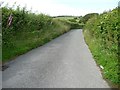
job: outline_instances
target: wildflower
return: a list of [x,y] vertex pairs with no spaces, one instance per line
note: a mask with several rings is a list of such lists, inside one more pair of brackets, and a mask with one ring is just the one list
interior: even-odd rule
[[100,67],[101,69],[105,69],[104,68],[101,64]]
[[13,18],[12,14],[10,14],[10,15],[7,22],[8,27],[11,25]]

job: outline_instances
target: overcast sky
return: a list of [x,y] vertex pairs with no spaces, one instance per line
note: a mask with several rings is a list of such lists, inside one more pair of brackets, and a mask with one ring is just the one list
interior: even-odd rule
[[33,12],[38,11],[40,13],[42,13],[47,14],[52,16],[65,15],[72,15],[79,16],[84,15],[88,13],[102,13],[104,11],[112,9],[118,6],[118,1],[120,0],[0,0],[0,2],[3,1],[4,1],[4,5],[3,3],[4,6],[7,2],[11,7],[14,3],[15,1],[16,3],[16,4],[21,6],[22,7],[27,6],[27,8],[29,11],[32,7],[32,10]]

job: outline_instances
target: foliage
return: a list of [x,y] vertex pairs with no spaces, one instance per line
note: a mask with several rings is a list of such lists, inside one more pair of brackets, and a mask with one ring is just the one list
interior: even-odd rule
[[54,19],[58,19],[63,22],[65,21],[70,25],[71,29],[82,29],[84,25],[84,23],[82,22],[78,22],[80,21],[82,17],[70,16],[56,16],[58,17],[54,17]]
[[98,64],[103,66],[104,67],[103,72],[104,78],[108,79],[110,81],[114,84],[120,84],[120,80],[118,79],[120,74],[119,68],[117,67],[119,67],[118,56],[118,38],[119,32],[118,32],[120,28],[120,23],[118,21],[118,8],[117,8],[113,10],[99,15],[92,17],[94,18],[89,19],[84,28],[84,31],[85,39],[87,43],[88,44],[91,51]]
[[[47,15],[41,14],[35,14],[28,11],[24,8],[20,9],[19,5],[16,10],[6,7],[2,7],[2,29],[3,41],[2,45],[3,53],[2,53],[3,55],[2,60],[3,58],[3,63],[4,63],[17,56],[26,52],[30,50],[46,43],[54,38],[55,38],[64,33],[70,30],[70,25],[64,21],[64,22],[53,18]],[[13,15],[13,19],[11,25],[9,26],[7,25],[8,19],[10,15],[11,14]]]
[[96,13],[88,13],[90,14],[85,14],[87,15],[83,16],[80,22],[83,22],[84,24],[91,18],[100,14]]

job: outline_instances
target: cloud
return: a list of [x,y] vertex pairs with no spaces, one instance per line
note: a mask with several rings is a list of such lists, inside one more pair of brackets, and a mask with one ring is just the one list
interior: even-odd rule
[[[94,0],[4,0],[5,3],[4,4],[8,3],[10,7],[11,6],[14,4],[15,1],[18,6],[20,4],[21,7],[27,6],[28,11],[29,9],[30,11],[31,7],[33,12],[38,11],[40,13],[42,13],[47,14],[52,16],[65,15],[73,15],[77,16],[84,15],[88,13],[97,12],[101,12],[106,9],[103,9],[108,6],[106,6],[102,7],[103,5],[102,2],[103,4],[103,0],[96,0],[98,1]],[[107,3],[110,1],[108,0],[104,0],[104,1],[104,5],[106,5],[105,3]],[[101,7],[97,8],[97,4],[102,4],[100,5]],[[113,0],[112,1],[113,3]]]
[[16,1],[16,5],[19,5],[19,3],[21,7],[27,6],[28,11],[29,9],[30,11],[31,7],[33,12],[38,11],[38,12],[48,14],[52,16],[63,15],[79,15],[77,16],[85,14],[89,11],[88,10],[78,9],[72,7],[57,3],[55,0],[4,0],[4,6],[7,2],[11,8]]

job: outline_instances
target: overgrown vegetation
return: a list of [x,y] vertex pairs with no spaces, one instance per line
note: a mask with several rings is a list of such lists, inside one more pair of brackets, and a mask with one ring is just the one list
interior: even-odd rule
[[79,23],[80,19],[78,18],[72,18],[74,19],[69,19],[68,22],[71,26],[71,29],[75,29],[74,28],[78,29],[82,29],[84,27],[84,23],[80,22]]
[[57,16],[53,18],[56,18],[62,21],[65,21],[70,24],[72,30],[73,29],[82,29],[84,27],[84,23],[81,21],[84,20],[80,17],[76,16]]
[[120,28],[120,22],[118,22],[118,8],[117,8],[113,10],[99,15],[94,16],[93,18],[89,19],[84,28],[84,33],[85,39],[95,59],[98,64],[103,67],[102,69],[104,78],[108,80],[114,84],[119,84],[120,86],[120,78],[119,80],[120,73],[119,69],[118,52],[118,38],[119,32],[118,32]]
[[91,18],[100,14],[96,13],[90,13],[88,14],[87,14],[80,19],[80,22],[84,23],[85,25],[87,21]]
[[[16,7],[18,8],[15,10],[11,8],[6,7],[2,7],[2,33],[3,37],[2,46],[2,57],[3,63],[4,63],[15,57],[28,51],[39,46],[44,44],[49,41],[70,30],[71,27],[69,23],[63,20],[55,19],[47,15],[41,14],[35,14],[30,12],[25,9],[26,8],[20,9],[20,7]],[[11,14],[13,18],[11,25],[9,27],[8,23],[8,19]]]
[[[102,69],[104,77],[105,78],[109,80],[113,83],[116,84],[120,84],[120,80],[118,79],[120,74],[119,67],[118,56],[119,51],[118,50],[118,38],[119,34],[118,30],[120,29],[120,22],[118,22],[118,8],[117,8],[113,10],[99,15],[96,13],[88,14],[83,17],[72,17],[71,19],[71,16],[66,19],[65,15],[64,17],[57,17],[53,18],[47,15],[42,14],[38,14],[32,13],[24,8],[20,9],[18,6],[16,10],[14,10],[11,8],[5,7],[1,7],[2,13],[2,33],[0,30],[0,39],[2,38],[3,41],[0,41],[3,44],[0,44],[2,47],[2,59],[3,63],[4,63],[15,57],[28,51],[32,49],[42,45],[55,38],[64,33],[69,31],[70,29],[77,28],[83,28],[83,27],[85,23],[84,32],[85,39],[96,61],[99,65],[104,67]],[[8,26],[8,19],[11,14],[13,18],[10,26]]]

